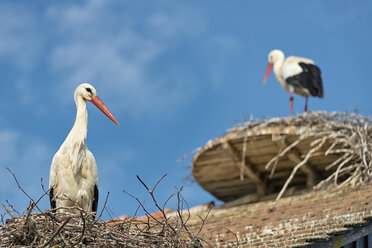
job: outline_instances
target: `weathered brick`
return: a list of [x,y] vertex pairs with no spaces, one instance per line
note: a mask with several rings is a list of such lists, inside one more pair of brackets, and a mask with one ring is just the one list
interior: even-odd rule
[[[249,204],[233,207],[216,209],[212,210],[202,230],[202,234],[208,242],[220,247],[224,247],[228,244],[235,244],[235,237],[227,228],[237,234],[241,247],[279,247],[292,246],[298,244],[303,244],[307,239],[323,237],[343,228],[345,223],[351,224],[365,221],[365,218],[372,218],[372,186],[365,186],[355,190],[343,192],[329,192],[325,191],[313,192],[303,195],[284,198],[277,201],[268,201]],[[191,219],[190,223],[194,223],[191,227],[195,226],[194,230],[199,230],[201,224],[197,214],[204,216],[205,213],[197,213]]]

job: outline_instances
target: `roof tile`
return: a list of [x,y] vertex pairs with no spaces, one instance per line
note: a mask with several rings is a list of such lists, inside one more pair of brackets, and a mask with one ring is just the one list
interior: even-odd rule
[[[237,239],[241,247],[300,247],[311,243],[323,241],[330,239],[335,236],[344,234],[347,230],[365,225],[367,221],[372,219],[372,185],[336,192],[324,190],[316,192],[312,192],[302,195],[288,197],[275,201],[260,202],[231,207],[218,207],[211,210],[201,233],[205,239],[219,247],[235,246]],[[188,225],[198,230],[201,223],[200,219],[192,217]],[[202,216],[206,215],[208,211],[204,210],[193,214]]]

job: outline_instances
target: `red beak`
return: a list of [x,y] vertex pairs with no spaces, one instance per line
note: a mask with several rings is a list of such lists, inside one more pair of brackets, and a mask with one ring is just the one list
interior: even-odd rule
[[119,126],[119,124],[115,118],[111,113],[109,110],[98,96],[94,96],[90,101],[99,109],[109,118],[116,124]]
[[272,69],[273,65],[273,63],[269,63],[267,67],[267,68],[263,81],[263,83],[266,83],[268,77]]

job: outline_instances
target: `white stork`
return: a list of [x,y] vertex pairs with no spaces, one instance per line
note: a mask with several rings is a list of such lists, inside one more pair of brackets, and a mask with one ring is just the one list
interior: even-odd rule
[[[96,212],[98,203],[98,178],[96,162],[93,155],[88,149],[86,144],[88,113],[87,115],[86,101],[90,101],[104,113],[109,118],[115,123],[119,125],[117,121],[97,95],[95,88],[91,84],[83,83],[78,86],[73,94],[77,109],[76,120],[69,134],[53,158],[50,170],[49,186],[50,190],[49,194],[51,207],[53,209],[60,207],[70,207],[77,206],[82,208],[87,211],[91,211]],[[69,212],[76,213],[77,210],[61,209],[61,212]]]
[[291,56],[284,59],[284,53],[279,50],[272,50],[269,54],[268,59],[269,63],[267,68],[263,82],[265,83],[271,71],[272,67],[274,67],[274,73],[277,79],[283,87],[285,89],[290,92],[290,105],[289,116],[291,116],[293,103],[293,93],[296,93],[305,97],[306,101],[304,111],[307,111],[308,102],[308,98],[310,95],[316,97],[323,98],[323,87],[322,83],[321,72],[318,66],[316,66],[312,60],[306,58],[298,57]]

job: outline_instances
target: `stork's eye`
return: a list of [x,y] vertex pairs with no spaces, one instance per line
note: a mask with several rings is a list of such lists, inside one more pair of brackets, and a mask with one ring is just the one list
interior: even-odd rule
[[91,93],[92,95],[92,90],[89,88],[85,88],[87,92]]

